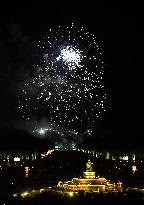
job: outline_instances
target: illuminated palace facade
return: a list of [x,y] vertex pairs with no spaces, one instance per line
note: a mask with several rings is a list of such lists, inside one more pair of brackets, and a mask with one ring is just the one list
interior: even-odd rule
[[86,164],[86,170],[87,171],[83,172],[83,178],[74,178],[70,181],[64,182],[64,183],[60,181],[57,186],[58,188],[69,191],[81,191],[79,190],[88,191],[99,192],[112,191],[116,190],[118,191],[122,191],[122,183],[120,182],[115,183],[111,183],[110,181],[105,178],[97,177],[95,177],[95,173],[92,168],[92,164],[90,160],[88,160],[88,162]]

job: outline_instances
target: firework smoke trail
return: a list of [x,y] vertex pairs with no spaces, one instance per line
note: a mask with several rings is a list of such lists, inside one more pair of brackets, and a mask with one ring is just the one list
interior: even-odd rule
[[[105,88],[104,90],[103,82],[104,64],[102,58],[102,49],[97,44],[96,37],[92,34],[86,31],[82,27],[79,29],[72,24],[70,27],[63,28],[59,26],[57,29],[50,29],[46,36],[38,43],[38,46],[40,54],[40,64],[33,69],[33,76],[25,82],[19,96],[19,108],[24,118],[29,120],[36,116],[40,118],[46,117],[51,127],[51,130],[44,128],[47,132],[52,131],[56,132],[55,126],[51,126],[56,123],[57,127],[65,127],[73,132],[83,134],[87,129],[92,128],[105,110],[104,104],[106,99]],[[64,128],[57,132],[62,136],[66,133]],[[43,135],[45,132],[41,131]]]

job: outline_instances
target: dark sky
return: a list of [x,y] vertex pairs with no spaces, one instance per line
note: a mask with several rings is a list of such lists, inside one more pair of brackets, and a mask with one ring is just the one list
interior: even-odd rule
[[[45,31],[53,25],[63,23],[79,22],[80,24],[84,25],[97,35],[98,39],[102,42],[104,51],[104,60],[106,65],[105,72],[105,85],[108,91],[109,101],[109,107],[101,124],[101,131],[102,135],[115,140],[123,138],[123,142],[126,138],[126,143],[129,143],[130,140],[139,142],[143,142],[144,132],[144,91],[143,68],[144,70],[143,61],[143,48],[144,44],[143,17],[141,10],[126,8],[102,6],[100,7],[96,5],[85,3],[78,5],[72,3],[58,3],[51,1],[54,3],[47,3],[50,1],[38,1],[41,2],[31,1],[35,3],[21,3],[20,1],[15,4],[12,2],[10,3],[5,1],[5,5],[1,6],[1,14],[0,22],[1,26],[12,23],[20,25],[22,33],[32,39],[37,39]],[[14,112],[11,111],[11,107],[2,96],[0,103],[0,120],[1,125],[16,119]],[[0,86],[4,86],[1,82]]]

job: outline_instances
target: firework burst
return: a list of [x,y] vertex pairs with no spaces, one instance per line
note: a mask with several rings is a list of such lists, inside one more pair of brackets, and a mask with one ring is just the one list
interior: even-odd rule
[[[96,36],[88,32],[82,27],[80,28],[76,27],[72,24],[71,26],[66,28],[60,27],[54,29],[50,29],[48,33],[42,39],[38,44],[40,59],[40,63],[33,70],[33,76],[25,82],[19,94],[19,109],[25,119],[31,119],[36,116],[39,118],[46,117],[49,123],[56,124],[61,127],[65,127],[76,132],[83,133],[89,128],[91,129],[104,111],[105,111],[105,106],[104,106],[106,98],[105,90],[103,84],[104,64],[102,58],[102,50],[100,46],[98,46]],[[42,128],[40,133],[44,134],[47,129],[46,127],[45,132]]]

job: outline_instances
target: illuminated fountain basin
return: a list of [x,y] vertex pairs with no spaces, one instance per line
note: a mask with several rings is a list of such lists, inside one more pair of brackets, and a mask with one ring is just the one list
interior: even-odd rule
[[[113,191],[122,191],[122,184],[121,182],[111,183],[110,180],[105,179],[107,178],[99,177],[95,177],[95,173],[92,168],[91,165],[90,160],[87,160],[90,162],[86,165],[87,167],[87,168],[85,172],[83,172],[83,178],[74,178],[70,181],[62,182],[60,180],[57,186],[57,187],[62,190],[75,191],[81,191],[79,190],[88,191],[98,192]],[[90,170],[92,171],[89,171]]]

